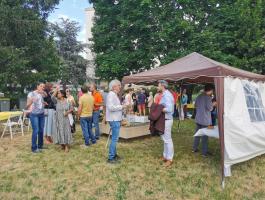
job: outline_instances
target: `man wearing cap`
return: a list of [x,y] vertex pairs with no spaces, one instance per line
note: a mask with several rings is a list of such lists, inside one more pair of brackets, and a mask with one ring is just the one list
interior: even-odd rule
[[163,112],[165,113],[165,129],[164,133],[161,137],[164,143],[164,148],[162,160],[165,162],[165,166],[168,167],[172,165],[173,161],[174,152],[174,148],[172,139],[171,135],[171,131],[173,124],[174,103],[174,98],[170,91],[166,88],[168,88],[168,84],[167,81],[163,80],[162,80],[158,82],[158,90],[162,92],[162,97],[160,101],[160,104],[164,106]]

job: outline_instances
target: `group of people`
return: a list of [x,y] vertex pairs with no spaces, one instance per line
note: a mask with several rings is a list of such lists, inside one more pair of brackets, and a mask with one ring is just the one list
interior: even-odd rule
[[[151,90],[147,95],[145,90],[141,88],[141,89],[135,92],[132,88],[128,89],[124,96],[124,100],[123,101],[124,103],[127,107],[126,112],[130,114],[133,114],[146,115],[146,109],[147,107],[150,114],[150,108],[153,103],[159,104],[162,97],[162,92],[158,90],[157,91],[155,95],[153,97],[153,93]],[[174,101],[174,113],[173,115],[176,119],[177,117],[181,120],[183,120],[188,117],[187,116],[187,108],[188,100],[187,91],[185,88],[180,92],[179,93],[172,88],[168,88],[168,89],[171,93],[173,95]]]
[[137,114],[145,116],[146,114],[146,103],[149,108],[153,102],[152,96],[152,92],[151,91],[148,98],[143,89],[140,89],[140,91],[134,92],[134,90],[130,88],[124,96],[123,104],[127,105],[126,106],[126,112],[129,114]]
[[[164,148],[161,160],[165,161],[165,166],[167,167],[171,166],[173,162],[174,152],[174,147],[172,138],[171,133],[172,135],[173,118],[176,106],[177,101],[175,96],[173,92],[169,90],[169,86],[167,81],[162,80],[158,82],[158,92],[154,99],[154,104],[159,104],[163,106],[162,112],[164,113],[164,130],[161,136],[164,144]],[[133,93],[130,91],[125,97],[125,101],[122,105],[119,99],[119,95],[121,88],[121,84],[118,80],[110,81],[110,91],[107,98],[106,107],[106,119],[110,124],[112,132],[112,138],[109,150],[109,157],[108,162],[115,163],[119,160],[119,156],[117,155],[116,146],[118,140],[122,117],[122,111],[128,108],[127,100],[129,95]],[[211,85],[207,84],[205,87],[203,92],[197,98],[195,102],[196,114],[195,120],[196,124],[196,132],[200,129],[212,125],[212,111],[216,108],[217,102],[212,100],[212,95],[215,88]],[[202,155],[206,157],[211,154],[208,151],[208,137],[203,135],[202,140]],[[200,137],[195,137],[194,139],[193,152],[195,153],[199,151],[198,148],[200,141]],[[184,107],[187,100],[186,90],[183,90],[183,94],[181,100]]]
[[[43,131],[47,140],[60,145],[65,152],[69,152],[69,146],[72,142],[72,121],[70,116],[73,114],[76,104],[74,99],[70,94],[70,90],[63,90],[58,86],[53,89],[52,85],[40,83],[33,92],[28,93],[27,107],[30,111],[30,118],[33,130],[32,137],[32,152],[37,153],[43,149]],[[117,153],[116,147],[119,138],[119,134],[123,117],[123,112],[127,110],[131,111],[132,108],[130,103],[133,102],[133,94],[132,90],[128,92],[123,102],[120,100],[121,84],[119,80],[112,80],[109,84],[109,91],[103,100],[102,93],[98,92],[95,84],[83,85],[79,97],[78,107],[76,115],[80,119],[80,123],[85,143],[82,146],[86,148],[91,144],[95,144],[100,137],[99,120],[99,110],[104,105],[105,119],[109,124],[111,129],[111,142],[109,146],[109,152],[107,162],[112,164],[118,162],[121,158]],[[148,98],[152,99],[152,105],[158,104],[162,106],[162,112],[164,116],[164,129],[161,134],[161,138],[164,144],[162,159],[167,167],[172,165],[174,154],[174,147],[171,134],[172,130],[174,113],[176,108],[176,104],[178,96],[169,90],[168,82],[164,80],[158,81],[158,93],[153,97],[151,92]],[[196,132],[200,129],[210,126],[212,122],[211,112],[215,109],[217,104],[211,97],[214,89],[212,85],[206,85],[203,93],[198,96],[195,102],[196,114],[195,120],[196,124]],[[202,136],[202,152],[203,156],[208,156],[208,136]],[[197,153],[201,137],[194,137],[193,152]],[[146,108],[143,105],[146,97],[142,89],[139,97],[141,110]],[[92,130],[92,122],[95,127],[95,134]],[[183,98],[186,98],[186,90]]]
[[[70,89],[61,89],[59,85],[54,87],[51,83],[38,83],[36,89],[28,94],[27,103],[27,108],[32,127],[32,142],[31,149],[33,153],[39,153],[43,149],[44,137],[49,145],[51,143],[60,144],[65,153],[69,151],[75,129],[74,115],[79,118],[85,142],[84,146],[87,147],[90,143],[95,144],[100,137],[99,120],[100,115],[99,114],[100,107],[103,106],[103,99],[101,93],[98,92],[95,84],[86,84],[81,88],[82,94],[79,98],[78,108],[76,110],[76,103],[74,98],[70,93]],[[95,134],[92,130],[92,122],[95,128]]]

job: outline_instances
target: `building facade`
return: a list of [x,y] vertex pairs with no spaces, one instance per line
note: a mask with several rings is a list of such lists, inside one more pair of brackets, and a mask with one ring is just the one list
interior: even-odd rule
[[93,44],[91,40],[93,36],[92,33],[92,27],[93,27],[95,11],[94,8],[86,8],[85,11],[85,22],[86,38],[86,42],[88,45],[88,47],[86,49],[86,56],[85,56],[88,61],[88,65],[86,71],[87,79],[88,77],[89,81],[93,81],[96,79],[95,74],[95,64],[94,59],[95,61],[95,55],[92,51],[92,44]]

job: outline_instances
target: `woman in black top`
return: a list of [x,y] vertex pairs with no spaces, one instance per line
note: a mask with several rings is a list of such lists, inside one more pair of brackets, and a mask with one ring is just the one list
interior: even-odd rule
[[46,142],[49,144],[53,143],[53,139],[52,139],[55,132],[55,110],[56,108],[54,103],[51,98],[52,89],[53,85],[50,83],[46,83],[45,86],[45,91],[47,94],[48,95],[44,98],[45,106],[45,120],[44,131],[44,135],[46,139]]
[[137,113],[138,108],[137,97],[135,92],[134,91],[132,95],[133,103],[133,110],[134,114]]

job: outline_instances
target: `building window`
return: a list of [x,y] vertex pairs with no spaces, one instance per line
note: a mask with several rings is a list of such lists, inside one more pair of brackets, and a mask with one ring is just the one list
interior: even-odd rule
[[260,122],[265,121],[265,111],[260,92],[257,87],[249,82],[243,82],[243,86],[246,99],[246,102],[248,110],[250,117],[251,122]]

